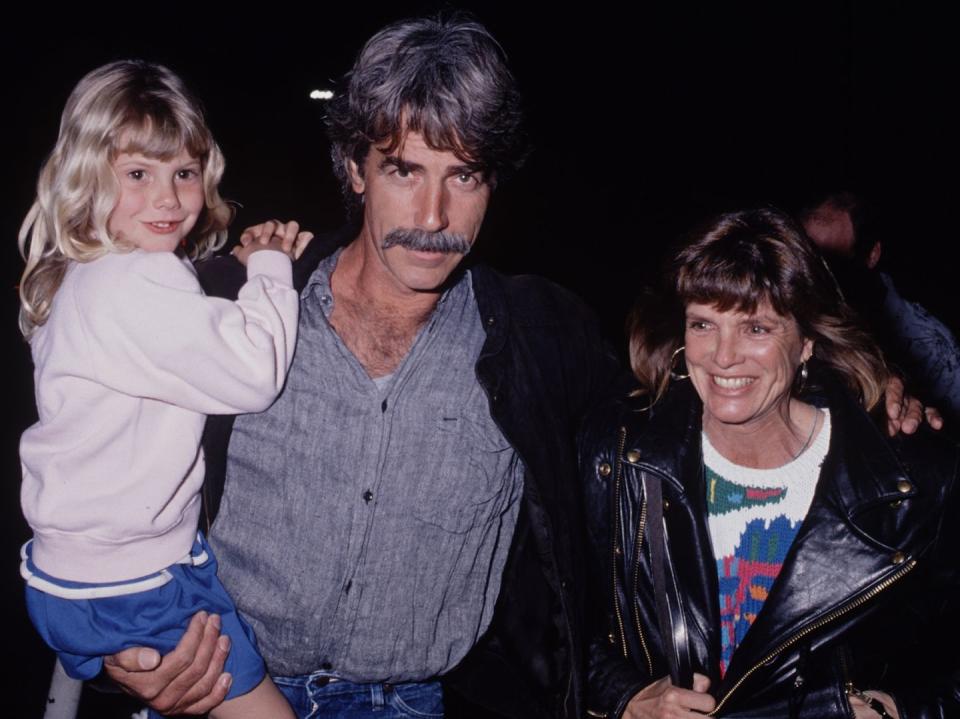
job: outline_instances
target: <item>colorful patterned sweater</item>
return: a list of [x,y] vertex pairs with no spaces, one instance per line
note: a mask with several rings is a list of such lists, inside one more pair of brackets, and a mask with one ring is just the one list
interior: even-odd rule
[[719,454],[704,433],[702,439],[705,470],[710,534],[717,565],[721,630],[721,673],[725,673],[735,648],[740,644],[760,610],[779,572],[788,551],[809,508],[829,445],[830,429],[829,412],[823,411],[824,421],[819,433],[807,449],[786,465],[773,469],[755,469],[734,464]]

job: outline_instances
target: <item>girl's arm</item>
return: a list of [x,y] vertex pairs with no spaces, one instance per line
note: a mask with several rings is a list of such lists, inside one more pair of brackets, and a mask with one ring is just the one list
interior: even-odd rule
[[191,266],[171,253],[134,253],[108,256],[76,270],[85,271],[72,286],[73,296],[63,300],[76,302],[78,326],[70,330],[82,353],[89,359],[85,370],[99,383],[126,394],[167,402],[194,411],[210,414],[263,411],[281,390],[294,351],[299,300],[292,287],[290,258],[281,251],[259,251],[248,255],[247,280],[235,302],[204,296]]

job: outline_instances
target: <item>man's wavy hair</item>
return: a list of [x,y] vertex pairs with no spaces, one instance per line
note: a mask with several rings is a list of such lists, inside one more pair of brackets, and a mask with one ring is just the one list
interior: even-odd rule
[[852,309],[846,303],[832,274],[817,250],[790,217],[778,210],[767,208],[723,214],[696,230],[676,253],[665,273],[665,286],[660,293],[650,293],[642,297],[628,319],[630,363],[645,392],[654,403],[668,390],[674,356],[683,345],[686,306],[692,303],[712,305],[719,310],[752,313],[765,301],[780,315],[796,320],[801,336],[814,341],[813,357],[835,371],[869,410],[881,399],[888,372],[878,347],[860,325]]
[[199,103],[189,92],[179,77],[163,66],[136,60],[122,60],[99,67],[82,78],[70,95],[62,115],[58,138],[38,177],[36,198],[19,231],[19,247],[26,264],[20,283],[20,329],[27,338],[47,319],[52,301],[70,262],[89,262],[111,252],[122,252],[134,249],[109,235],[107,225],[121,192],[111,163],[121,152],[138,153],[165,160],[175,157],[183,150],[201,161],[205,208],[189,236],[188,253],[195,258],[206,256],[224,244],[233,209],[219,196],[218,187],[225,168],[224,158],[205,122]]
[[453,152],[462,162],[483,172],[486,182],[498,181],[521,166],[525,153],[520,96],[502,48],[482,25],[461,13],[448,16],[404,20],[383,28],[366,43],[344,80],[345,87],[328,105],[326,119],[334,168],[351,211],[359,207],[359,197],[352,191],[347,162],[354,161],[362,174],[364,161],[371,145],[381,146],[387,154],[396,150],[409,130],[422,134],[430,149]]

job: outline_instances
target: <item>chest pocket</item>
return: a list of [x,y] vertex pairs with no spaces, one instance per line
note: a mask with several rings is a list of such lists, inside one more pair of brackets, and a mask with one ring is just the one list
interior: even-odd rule
[[490,417],[459,408],[449,408],[438,411],[432,428],[433,436],[426,455],[415,473],[413,514],[420,522],[457,534],[469,532],[473,527],[486,524],[489,517],[498,515],[506,509],[513,494],[511,485],[515,470],[515,452]]

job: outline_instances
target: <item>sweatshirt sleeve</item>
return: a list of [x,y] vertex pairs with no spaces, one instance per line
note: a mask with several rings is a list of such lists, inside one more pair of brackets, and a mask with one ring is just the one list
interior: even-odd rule
[[96,260],[91,265],[101,265],[72,286],[93,380],[122,393],[165,402],[205,414],[227,414],[262,411],[270,405],[282,388],[295,346],[299,300],[292,284],[290,259],[282,253],[266,250],[253,253],[248,260],[247,279],[236,301],[204,296],[192,267],[171,253],[133,253]]

